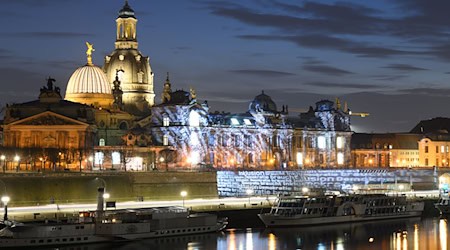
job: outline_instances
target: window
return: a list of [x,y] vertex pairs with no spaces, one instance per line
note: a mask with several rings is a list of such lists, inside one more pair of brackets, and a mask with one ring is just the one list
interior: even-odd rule
[[94,157],[94,164],[97,165],[101,165],[103,164],[104,156],[103,152],[95,152]]
[[339,149],[343,148],[344,140],[345,139],[341,136],[340,136],[336,138],[336,147]]
[[231,120],[231,125],[240,125],[240,124],[237,118],[233,118],[229,119]]
[[341,152],[340,151],[337,155],[337,161],[338,165],[340,165],[344,164],[344,154]]
[[439,146],[436,146],[436,153],[439,153]]
[[445,146],[443,144],[441,147],[441,153],[445,153]]
[[425,146],[424,150],[426,154],[427,152],[428,154],[428,146]]
[[319,136],[317,139],[318,148],[321,149],[325,149],[326,145],[326,140],[324,136]]
[[303,154],[301,152],[297,152],[296,158],[297,162],[298,167],[299,166],[302,166],[303,164]]
[[248,119],[244,119],[244,124],[248,126],[252,125],[251,121]]
[[105,146],[105,139],[101,138],[99,141],[99,146]]
[[166,133],[164,136],[163,134],[163,144],[164,146],[168,146],[169,145],[169,141],[168,136]]
[[170,121],[169,117],[165,116],[163,118],[163,126],[169,126],[170,125]]
[[112,152],[112,156],[111,154],[112,160],[112,164],[120,164],[121,162],[120,157],[120,153],[118,152]]

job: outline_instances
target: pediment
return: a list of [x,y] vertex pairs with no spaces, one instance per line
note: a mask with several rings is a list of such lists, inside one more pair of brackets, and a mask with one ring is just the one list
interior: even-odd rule
[[56,113],[49,111],[45,111],[47,112],[42,113],[20,120],[17,121],[9,125],[16,125],[41,126],[50,126],[73,125],[89,125],[85,123]]

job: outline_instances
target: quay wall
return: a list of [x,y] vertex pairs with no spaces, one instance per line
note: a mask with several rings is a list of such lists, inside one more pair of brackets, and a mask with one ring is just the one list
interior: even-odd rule
[[[0,175],[0,193],[4,194],[2,181],[6,186],[7,194],[11,197],[10,206],[42,205],[56,203],[56,204],[71,203],[95,203],[97,195],[97,188],[103,186],[103,180],[106,184],[106,190],[111,196],[110,201],[128,201],[132,200],[137,201],[140,199],[149,200],[180,200],[180,191],[184,190],[188,192],[188,199],[201,198],[217,198],[217,185],[215,172],[129,172],[112,174],[104,173],[95,173],[85,174],[75,173],[13,174]],[[98,176],[101,180],[96,180]]]

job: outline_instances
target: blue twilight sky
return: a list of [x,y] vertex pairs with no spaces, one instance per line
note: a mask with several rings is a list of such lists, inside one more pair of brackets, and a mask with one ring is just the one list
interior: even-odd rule
[[[289,105],[290,112],[305,110],[319,99],[340,97],[354,112],[370,112],[369,118],[352,118],[353,130],[360,132],[389,132],[409,131],[418,121],[438,116],[450,116],[450,14],[450,1],[394,0],[362,1],[302,0],[257,0],[235,1],[185,0],[129,0],[130,6],[135,10],[138,21],[138,39],[141,52],[150,57],[152,69],[155,73],[156,102],[160,102],[161,91],[166,72],[170,72],[173,89],[188,89],[190,85],[196,89],[199,99],[208,100],[212,110],[239,112],[246,111],[251,100],[263,90],[274,99],[280,109],[282,105]],[[1,79],[0,104],[35,100],[46,77],[53,76],[64,92],[69,77],[76,68],[85,64],[85,40],[94,43],[94,63],[100,67],[103,63],[103,57],[114,49],[116,16],[125,1],[118,0],[0,0],[0,73]]]

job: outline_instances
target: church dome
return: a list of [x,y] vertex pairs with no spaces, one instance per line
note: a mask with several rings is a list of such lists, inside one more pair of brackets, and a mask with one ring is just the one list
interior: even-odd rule
[[104,72],[99,67],[92,65],[86,65],[79,68],[73,73],[68,82],[66,92],[66,96],[72,94],[87,93],[112,94],[111,87]]
[[100,106],[106,107],[110,106],[114,100],[111,87],[104,72],[100,68],[92,64],[88,64],[75,70],[68,82],[66,90],[65,100],[97,106],[102,107]]
[[249,108],[250,111],[261,111],[276,112],[277,110],[276,104],[275,103],[271,98],[271,97],[263,93],[265,92],[263,90],[262,93],[254,98],[254,100],[250,103]]

